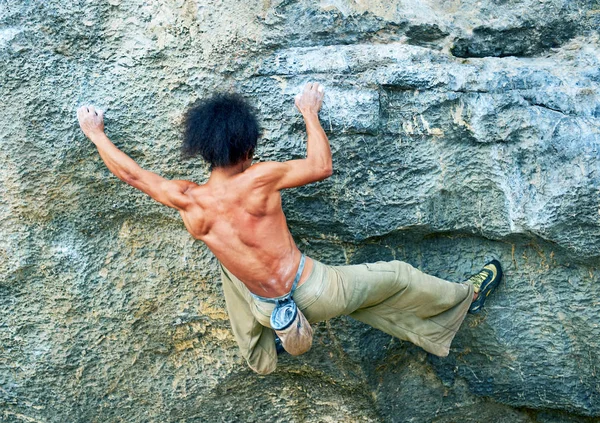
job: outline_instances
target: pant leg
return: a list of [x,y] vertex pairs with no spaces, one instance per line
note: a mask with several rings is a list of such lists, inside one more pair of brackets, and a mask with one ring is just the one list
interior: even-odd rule
[[382,262],[366,265],[362,272],[348,272],[344,269],[339,270],[349,282],[356,286],[353,306],[359,305],[350,316],[392,335],[411,342],[431,353],[443,357],[448,355],[451,343],[465,317],[473,298],[473,285],[452,283],[424,273],[404,262],[393,261],[388,263]]
[[394,261],[348,266],[326,266],[317,262],[326,279],[322,292],[318,299],[304,309],[298,304],[310,322],[323,320],[342,314],[346,314],[398,338],[409,341],[438,356],[447,356],[451,342],[465,317],[472,300],[473,289],[471,285],[453,283],[428,275],[401,261]]
[[233,333],[242,355],[246,360],[251,369],[260,374],[267,374],[273,372],[277,365],[277,357],[274,339],[274,331],[271,329],[260,324],[251,312],[250,307],[251,298],[247,289],[243,289],[237,286],[237,280],[233,277],[221,266],[222,284],[228,313]]

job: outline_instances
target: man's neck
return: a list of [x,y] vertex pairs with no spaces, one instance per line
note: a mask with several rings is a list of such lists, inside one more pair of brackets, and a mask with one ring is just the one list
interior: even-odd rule
[[244,171],[245,170],[244,161],[240,163],[232,166],[224,167],[217,167],[212,170],[208,182],[219,182],[230,179],[232,177]]

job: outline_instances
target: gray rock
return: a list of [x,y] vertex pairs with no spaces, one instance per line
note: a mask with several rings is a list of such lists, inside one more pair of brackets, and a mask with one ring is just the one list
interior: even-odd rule
[[[10,422],[282,421],[547,422],[600,422],[600,277],[600,55],[598,2],[554,0],[433,2],[427,1],[272,0],[247,4],[231,0],[142,2],[113,0],[93,3],[0,1],[0,160],[0,401],[0,420]],[[331,140],[335,172],[327,181],[283,193],[289,226],[303,252],[330,265],[399,258],[442,278],[461,282],[493,256],[505,265],[506,279],[481,315],[467,317],[448,358],[441,359],[343,316],[317,325],[314,348],[303,357],[282,359],[277,372],[264,378],[250,373],[240,356],[229,327],[214,257],[201,243],[192,241],[176,214],[121,183],[108,172],[76,125],[75,107],[88,101],[106,109],[108,135],[141,165],[168,177],[205,181],[209,171],[204,163],[179,159],[180,120],[187,105],[216,90],[237,90],[251,99],[260,113],[263,130],[258,160],[286,160],[304,155],[304,126],[293,106],[293,95],[308,80],[320,81],[328,88],[321,120]]]

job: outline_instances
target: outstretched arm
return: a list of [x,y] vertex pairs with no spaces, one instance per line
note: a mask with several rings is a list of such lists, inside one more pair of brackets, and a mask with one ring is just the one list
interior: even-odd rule
[[273,186],[278,190],[300,186],[325,179],[332,175],[332,158],[328,139],[319,121],[318,114],[321,108],[324,95],[324,87],[317,83],[308,83],[302,92],[295,97],[295,104],[303,116],[306,125],[307,135],[307,155],[305,159],[282,162],[270,162],[260,163],[252,167],[257,175],[257,180]]
[[113,174],[123,181],[147,194],[155,200],[170,207],[180,210],[185,210],[191,203],[191,198],[186,194],[189,190],[198,185],[190,181],[174,180],[166,179],[154,173],[144,170],[133,160],[114,145],[109,139],[104,132],[103,111],[94,109],[94,106],[84,106],[78,109],[77,114],[80,126],[85,135],[95,144],[101,157],[108,168]]

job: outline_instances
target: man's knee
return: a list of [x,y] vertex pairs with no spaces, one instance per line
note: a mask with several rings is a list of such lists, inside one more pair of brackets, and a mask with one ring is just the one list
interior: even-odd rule
[[394,282],[408,283],[417,269],[408,263],[397,260],[390,261],[383,261],[367,264],[368,269],[373,272],[378,272],[382,275],[389,274],[389,281],[394,280]]

